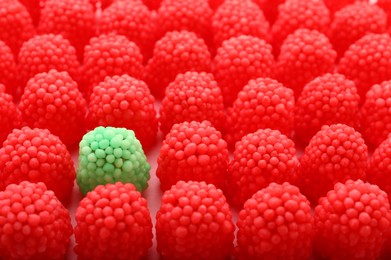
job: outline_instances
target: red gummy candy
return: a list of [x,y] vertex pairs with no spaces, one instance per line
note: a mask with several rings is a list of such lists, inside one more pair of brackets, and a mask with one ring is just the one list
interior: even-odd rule
[[232,217],[228,204],[222,191],[211,184],[191,181],[187,182],[179,181],[176,185],[172,186],[171,189],[165,192],[162,197],[162,204],[156,216],[156,227],[157,249],[161,256],[168,259],[226,259],[230,254],[233,246],[234,232],[235,227],[232,221]]
[[136,189],[134,185],[129,183],[125,184],[118,182],[114,184],[99,185],[84,198],[80,202],[76,210],[76,226],[74,231],[76,240],[76,245],[74,250],[80,259],[140,259],[147,255],[148,250],[152,245],[152,223],[150,213],[147,206],[147,202]]
[[0,84],[0,127],[1,125],[0,132],[0,144],[5,140],[9,133],[11,133],[13,129],[20,127],[22,124],[22,120],[21,115],[15,104],[12,96],[6,93],[5,92],[5,88],[6,89],[4,85]]
[[11,93],[15,95],[15,96],[18,94],[16,93],[20,91],[18,84],[18,80],[17,67],[12,51],[4,42],[0,40],[0,84],[4,84],[6,89],[7,93]]

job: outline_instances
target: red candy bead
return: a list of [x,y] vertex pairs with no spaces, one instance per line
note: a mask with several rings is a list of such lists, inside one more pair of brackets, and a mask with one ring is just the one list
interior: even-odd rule
[[148,62],[145,71],[145,80],[154,95],[159,98],[163,97],[167,85],[174,80],[177,74],[189,71],[204,72],[209,72],[211,64],[211,56],[203,39],[197,37],[195,33],[186,31],[172,31],[174,32],[169,32],[155,44],[153,56]]
[[320,197],[325,195],[337,182],[344,182],[350,179],[365,179],[368,166],[368,149],[360,133],[356,132],[352,127],[342,124],[326,125],[311,139],[305,150],[303,155],[300,159],[299,176],[299,186],[303,194],[312,202],[316,203]]
[[221,137],[221,133],[211,126],[210,122],[206,121],[200,122],[192,121],[174,125],[163,142],[157,162],[158,164],[156,174],[160,181],[162,190],[167,190],[179,180],[188,181],[192,180],[197,181],[204,181],[215,185],[219,188],[224,189],[227,167],[229,159],[229,155],[226,142]]
[[168,259],[226,259],[230,254],[233,246],[234,232],[234,227],[230,210],[222,191],[211,184],[191,181],[187,182],[180,181],[163,194],[161,206],[156,216],[156,227],[157,249],[161,256]]
[[274,64],[274,58],[272,52],[272,47],[264,40],[251,36],[244,36],[234,37],[224,42],[222,45],[217,51],[214,61],[213,73],[222,91],[225,105],[229,106],[233,103],[237,96],[237,93],[247,84],[249,80],[261,77],[269,77],[272,75]]
[[335,62],[337,55],[328,39],[325,35],[314,30],[300,29],[287,37],[282,46],[281,51],[277,60],[276,71],[276,78],[284,85],[293,89],[295,93],[295,96],[299,96],[304,86],[313,79],[326,73],[334,71]]
[[295,103],[293,91],[285,87],[275,80],[268,78],[259,78],[254,80],[250,80],[248,84],[239,92],[238,97],[234,102],[232,107],[228,108],[227,113],[227,121],[226,126],[227,134],[226,139],[229,144],[233,145],[245,135],[256,131],[259,129],[269,128],[281,131],[284,135],[291,136],[294,121],[294,107]]
[[98,126],[102,126],[123,127],[134,131],[138,140],[140,140],[144,150],[149,149],[153,144],[156,138],[158,126],[158,122],[154,105],[155,99],[150,93],[148,86],[142,81],[126,75],[119,76],[107,77],[105,80],[94,87],[88,104],[87,125],[89,129],[93,129]]
[[26,180],[34,183],[43,182],[49,189],[54,191],[56,195],[60,200],[64,200],[71,194],[76,174],[74,167],[74,163],[69,152],[66,147],[57,136],[51,134],[48,130],[35,128],[31,129],[26,126],[21,129],[14,129],[8,136],[0,150],[0,190],[2,190],[8,185],[14,183],[19,183]]
[[72,226],[69,212],[60,202],[52,191],[48,190],[43,183],[32,183],[25,181],[18,185],[14,184],[8,185],[5,190],[0,192],[0,256],[4,259],[64,259],[70,240],[72,233]]
[[223,129],[224,119],[225,119],[223,99],[220,89],[212,74],[201,72],[187,72],[183,74],[178,74],[174,81],[170,83],[166,89],[165,97],[163,98],[160,110],[160,128],[164,134],[168,133],[174,124],[186,121],[201,121],[206,120],[210,121],[215,128],[219,129]]
[[254,133],[250,133],[236,143],[233,158],[229,164],[227,177],[228,185],[227,191],[232,204],[236,206],[240,206],[256,192],[261,189],[267,186],[272,182],[282,183],[286,181],[293,183],[296,181],[296,172],[299,165],[299,162],[296,156],[296,151],[294,142],[277,130],[265,129],[260,129]]
[[152,225],[150,213],[147,206],[147,202],[136,189],[134,185],[129,183],[125,184],[118,182],[114,184],[99,185],[84,198],[80,202],[76,210],[76,226],[74,231],[76,240],[76,245],[74,250],[80,259],[140,259],[147,255],[147,251],[152,245]]
[[328,74],[316,78],[307,84],[303,89],[297,101],[295,108],[295,134],[300,140],[306,143],[320,130],[323,125],[328,125],[340,123],[354,127],[358,124],[358,120],[360,97],[358,94],[357,89],[353,81],[346,79],[342,74]]
[[12,93],[16,96],[19,91],[18,81],[18,77],[16,64],[12,51],[4,42],[0,40],[0,84],[4,84],[6,89],[8,93]]
[[0,127],[1,125],[0,132],[0,144],[5,140],[9,133],[11,133],[13,129],[20,127],[22,124],[22,120],[20,112],[15,104],[12,96],[6,93],[5,92],[5,88],[6,89],[4,85],[0,84]]
[[298,188],[285,182],[281,186],[280,184],[272,183],[267,187],[257,192],[249,199],[245,202],[244,207],[240,212],[237,224],[238,228],[238,245],[236,249],[236,254],[239,259],[309,259],[312,251],[312,245],[314,234],[314,221],[311,210],[310,204],[306,197],[301,194]]
[[338,183],[326,195],[319,200],[319,204],[315,209],[316,248],[322,255],[330,259],[377,259],[381,251],[390,230],[391,216],[390,206],[386,193],[377,186],[366,183],[360,180],[355,181],[349,180],[344,184]]

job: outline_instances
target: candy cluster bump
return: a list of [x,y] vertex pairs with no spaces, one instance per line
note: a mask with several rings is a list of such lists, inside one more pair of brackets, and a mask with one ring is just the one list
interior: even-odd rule
[[94,189],[97,185],[117,182],[130,183],[134,184],[139,191],[143,191],[147,187],[147,183],[150,177],[149,172],[150,168],[140,143],[136,138],[134,132],[125,128],[103,127],[98,127],[87,133],[80,142],[78,166],[76,180],[81,192],[84,194]]
[[5,92],[6,89],[4,85],[0,84],[0,127],[1,125],[0,132],[0,144],[5,140],[9,133],[14,129],[22,126],[22,120],[20,112],[14,102],[13,97],[9,94]]
[[353,128],[343,124],[336,124],[332,125],[324,125],[321,129],[310,141],[308,145],[305,149],[303,155],[300,159],[299,176],[300,183],[299,184],[301,191],[311,202],[316,203],[321,196],[325,196],[328,191],[338,182],[344,182],[350,179],[365,179],[368,166],[368,149],[360,133]]
[[350,180],[345,183],[338,183],[326,195],[319,200],[319,204],[315,209],[315,224],[316,236],[315,243],[317,251],[327,258],[334,259],[375,259],[379,256],[385,241],[389,234],[391,219],[390,205],[386,193],[377,186],[366,183],[360,180],[355,181]]
[[235,252],[239,259],[307,259],[311,256],[314,233],[314,220],[312,215],[310,203],[305,196],[302,195],[297,187],[286,182],[281,184],[272,183],[267,187],[257,192],[249,199],[245,202],[244,207],[240,212],[237,224],[238,228],[238,245]]
[[294,111],[295,101],[293,91],[285,87],[280,83],[275,80],[268,78],[259,78],[254,80],[250,80],[248,84],[239,92],[236,100],[234,101],[233,106],[227,109],[227,117],[226,130],[227,132],[226,139],[229,144],[233,145],[245,135],[257,131],[258,129],[269,128],[281,131],[284,135],[291,136],[294,124]]
[[3,84],[5,87],[7,92],[16,96],[16,93],[21,91],[18,87],[18,82],[17,67],[12,51],[4,42],[0,40],[0,84]]
[[72,233],[72,228],[70,215],[69,211],[65,208],[52,191],[48,190],[44,183],[32,183],[25,181],[19,184],[9,184],[4,191],[0,191],[0,256],[4,259],[64,259],[70,240]]
[[206,121],[200,122],[192,121],[175,124],[167,135],[160,150],[159,156],[157,161],[158,165],[156,174],[160,181],[162,190],[167,190],[179,180],[188,181],[204,181],[215,185],[219,188],[224,188],[229,155],[226,142],[221,138],[221,133],[211,126],[210,122]]
[[189,181],[189,182],[180,181],[163,194],[161,206],[156,216],[156,227],[157,249],[161,256],[168,259],[224,259],[230,255],[233,246],[234,232],[234,226],[228,204],[222,191],[213,185],[202,182]]
[[201,121],[206,120],[210,121],[215,128],[219,129],[223,129],[224,119],[225,119],[223,97],[220,89],[212,74],[203,72],[187,72],[183,74],[178,74],[174,81],[170,83],[166,89],[160,110],[160,128],[164,134],[168,133],[174,124],[186,121]]
[[227,195],[234,206],[242,206],[245,201],[250,198],[254,193],[267,186],[272,182],[281,183],[287,181],[295,184],[297,176],[297,170],[300,162],[296,156],[296,151],[294,142],[277,130],[266,129],[260,129],[254,133],[248,134],[235,144],[235,149],[233,154],[233,158],[229,164],[227,180],[228,182]]
[[80,202],[76,210],[76,224],[75,231],[76,245],[74,250],[80,259],[139,259],[147,255],[147,251],[152,245],[152,225],[150,213],[147,206],[147,202],[136,189],[134,185],[129,183],[125,184],[119,182],[112,184],[100,185],[90,192]]

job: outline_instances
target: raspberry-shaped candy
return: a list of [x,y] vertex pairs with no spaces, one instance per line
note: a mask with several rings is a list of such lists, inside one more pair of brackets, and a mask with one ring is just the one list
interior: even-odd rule
[[335,124],[333,125],[326,125],[322,127],[320,131],[314,135],[305,149],[303,155],[300,159],[299,176],[300,183],[299,183],[301,191],[311,202],[316,203],[319,198],[324,195],[338,182],[344,182],[350,179],[365,179],[368,166],[368,149],[360,133],[353,128],[343,124]]
[[272,183],[267,187],[257,192],[249,199],[245,202],[244,207],[240,212],[237,224],[238,228],[238,245],[236,249],[236,253],[239,259],[309,259],[312,251],[312,245],[314,234],[314,220],[311,211],[311,207],[309,202],[306,197],[302,195],[297,187],[286,182],[281,185],[280,184]]
[[280,5],[278,15],[276,20],[272,27],[272,33],[275,51],[278,53],[280,48],[287,36],[298,30],[296,29],[305,28],[311,30],[316,30],[322,33],[326,33],[329,31],[330,19],[330,14],[328,9],[322,0],[287,0],[282,4]]
[[359,95],[363,98],[368,90],[375,84],[391,79],[391,37],[387,34],[374,34],[370,33],[361,38],[349,47],[340,60],[338,67],[338,72],[344,75],[355,82],[358,89]]
[[0,84],[0,127],[1,125],[0,132],[0,144],[5,140],[9,133],[11,133],[13,129],[20,127],[22,124],[22,120],[21,115],[14,102],[14,100],[12,96],[6,93],[5,92],[5,88],[6,89],[4,85]]
[[29,13],[32,19],[34,25],[37,25],[39,20],[40,15],[41,5],[47,0],[17,0],[25,6]]
[[144,150],[150,148],[154,142],[157,134],[158,122],[154,105],[155,99],[150,93],[148,86],[142,81],[131,77],[127,75],[106,77],[106,79],[93,88],[88,105],[89,109],[87,117],[87,125],[89,129],[93,129],[98,126],[105,126],[122,127],[132,129],[144,148]]
[[222,129],[223,127],[225,117],[223,99],[221,91],[212,74],[203,72],[187,72],[183,74],[178,74],[174,81],[170,83],[166,89],[166,93],[160,109],[160,127],[164,134],[168,132],[174,124],[192,120],[199,121],[206,120],[210,121],[215,128]]
[[226,259],[230,254],[233,246],[234,232],[235,227],[232,221],[232,216],[227,202],[223,192],[212,184],[207,184],[204,182],[189,181],[189,182],[180,181],[163,194],[161,206],[156,216],[156,227],[157,249],[161,256],[168,259]]
[[52,190],[60,200],[66,199],[72,191],[75,175],[74,163],[68,150],[58,137],[52,134],[46,129],[23,127],[20,129],[14,129],[8,136],[0,150],[0,189],[4,189],[8,185],[14,183],[19,183],[26,180],[35,183],[40,182],[44,182],[48,189]]
[[8,185],[5,190],[0,192],[0,256],[4,259],[64,259],[70,240],[72,233],[72,228],[70,215],[69,211],[65,208],[52,191],[47,189],[44,183],[32,183],[25,181],[18,185],[14,184]]
[[92,91],[93,87],[104,80],[106,76],[111,76],[127,74],[130,76],[137,78],[141,78],[143,74],[143,57],[139,49],[136,44],[128,40],[125,36],[112,34],[100,35],[99,37],[95,37],[91,39],[89,44],[85,48],[83,66],[83,70],[82,68],[85,83],[84,90],[88,97]]
[[83,56],[84,46],[88,43],[90,38],[95,34],[95,16],[93,8],[89,0],[46,0],[44,6],[41,11],[40,19],[38,27],[38,32],[43,33],[49,33],[60,34],[70,41],[71,44],[76,48],[79,58]]
[[264,39],[269,40],[269,24],[263,14],[262,10],[255,3],[250,0],[226,0],[216,11],[212,19],[212,26],[214,37],[214,43],[216,48],[220,47],[225,40],[242,35],[248,35]]
[[152,223],[150,213],[147,206],[147,202],[136,189],[135,186],[129,183],[125,184],[118,182],[114,184],[99,185],[84,198],[80,202],[76,210],[76,224],[75,231],[76,245],[74,250],[80,259],[140,259],[147,255],[147,251],[152,245]]
[[281,183],[288,181],[292,183],[296,182],[296,174],[299,162],[296,156],[296,151],[294,142],[277,130],[265,129],[260,129],[254,133],[251,133],[245,136],[235,144],[235,149],[233,154],[233,158],[230,163],[228,169],[228,186],[227,190],[230,194],[230,199],[235,206],[240,206],[256,192],[261,189],[267,186],[272,182]]
[[337,53],[333,49],[329,39],[323,34],[315,30],[299,29],[287,37],[282,46],[277,60],[276,71],[276,78],[284,85],[293,89],[295,93],[295,96],[299,96],[303,88],[308,82],[317,77],[334,70]]
[[12,50],[15,57],[17,57],[19,50],[24,42],[28,40],[35,35],[35,29],[31,18],[25,6],[22,5],[19,1],[15,0],[2,0],[0,3],[0,40],[5,42]]
[[345,124],[353,127],[357,125],[358,120],[360,97],[358,94],[357,89],[353,81],[346,79],[342,74],[328,74],[316,78],[307,84],[303,89],[296,103],[295,110],[295,133],[305,144],[320,130],[323,125],[329,125],[339,123]]
[[130,183],[134,184],[139,191],[146,189],[150,174],[149,175],[150,166],[139,142],[136,138],[134,132],[125,128],[103,127],[98,127],[84,135],[80,143],[79,154],[79,161],[76,179],[81,192],[84,194],[94,189],[97,185],[117,182]]
[[149,58],[152,52],[154,37],[154,31],[151,12],[148,9],[141,1],[129,0],[123,1],[116,1],[103,11],[99,21],[99,29],[102,34],[114,33],[125,36],[139,47],[144,58]]
[[52,69],[56,69],[58,71],[67,71],[74,80],[79,80],[79,63],[77,57],[75,48],[70,43],[67,39],[60,35],[50,34],[45,34],[43,35],[39,35],[25,42],[21,48],[18,58],[18,64],[22,87],[25,86],[28,80],[37,74],[43,72],[47,72]]
[[326,195],[319,200],[319,204],[315,209],[315,225],[316,235],[315,244],[318,251],[324,256],[330,259],[375,259],[379,256],[389,232],[391,220],[391,216],[390,205],[386,193],[377,186],[366,183],[360,180],[355,181],[349,180],[344,184],[338,183]]
[[242,35],[244,36],[234,37],[222,43],[222,46],[217,51],[214,61],[213,73],[222,91],[224,101],[227,106],[231,105],[237,97],[237,93],[247,84],[249,80],[261,77],[269,77],[272,75],[274,64],[274,57],[272,53],[272,47],[265,41],[256,37]]
[[391,131],[391,105],[390,101],[391,93],[391,81],[385,81],[380,84],[376,84],[367,92],[365,102],[361,108],[360,114],[360,118],[361,130],[364,137],[367,142],[376,147],[385,140]]
[[85,128],[84,119],[87,111],[86,106],[86,102],[78,88],[78,84],[71,78],[67,72],[59,72],[55,70],[50,70],[49,72],[39,73],[29,80],[25,88],[19,104],[19,108],[22,115],[23,122],[30,127],[45,128],[49,130],[52,134],[57,135],[67,147],[71,147],[79,142],[85,132]]
[[158,165],[156,172],[157,176],[160,180],[162,190],[167,190],[179,180],[188,181],[192,180],[197,181],[203,181],[213,184],[222,189],[224,188],[229,155],[226,142],[222,138],[221,133],[211,126],[210,122],[206,121],[200,122],[192,121],[175,124],[167,135],[160,150],[160,153],[157,161]]
[[153,56],[148,62],[146,66],[145,77],[146,82],[155,96],[161,99],[165,93],[165,89],[170,82],[172,82],[179,73],[184,73],[188,71],[205,72],[210,71],[211,61],[211,56],[203,39],[197,37],[195,33],[186,31],[172,31],[174,32],[169,32],[155,44]]
[[284,0],[251,0],[254,2],[260,7],[268,21],[273,24],[275,22],[278,12],[278,7],[279,5],[284,3],[286,1]]
[[357,2],[356,4],[349,5],[337,12],[335,14],[331,27],[330,39],[335,49],[341,57],[346,50],[347,50],[349,46],[361,38],[361,37],[370,32],[375,33],[385,33],[387,29],[387,14],[378,6],[369,4],[368,2]]
[[13,54],[11,50],[4,42],[0,40],[0,84],[4,84],[6,89],[8,93],[12,93],[16,96],[17,92],[21,92],[20,91],[18,87],[18,79],[16,63]]
[[234,102],[232,107],[228,108],[227,113],[227,122],[226,124],[227,134],[226,138],[229,144],[234,145],[236,141],[239,141],[244,135],[255,132],[259,129],[268,128],[279,130],[285,135],[290,136],[293,130],[294,118],[294,107],[295,101],[293,91],[285,87],[275,80],[268,78],[259,78],[254,80],[250,80],[248,84],[239,92],[238,97]]

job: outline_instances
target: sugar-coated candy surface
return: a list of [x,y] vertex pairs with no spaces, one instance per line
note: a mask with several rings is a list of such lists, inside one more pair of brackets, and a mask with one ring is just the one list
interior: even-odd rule
[[38,27],[38,33],[49,33],[60,34],[70,41],[71,44],[76,48],[79,58],[83,56],[84,46],[88,43],[90,38],[95,34],[95,16],[93,8],[89,0],[45,0],[45,3],[41,11]]
[[278,9],[279,5],[285,2],[285,0],[251,0],[254,2],[259,6],[270,23],[274,23],[276,19],[278,13]]
[[180,181],[163,194],[161,206],[156,216],[156,227],[157,249],[161,256],[168,259],[225,259],[230,255],[233,245],[234,233],[235,227],[232,221],[232,216],[226,199],[222,191],[213,185],[202,182],[189,181],[189,182]]
[[227,167],[229,159],[229,155],[226,142],[221,138],[221,133],[214,128],[209,121],[204,121],[200,122],[192,121],[173,125],[170,132],[166,136],[161,148],[157,162],[158,164],[156,174],[160,181],[162,190],[167,190],[179,180],[188,181],[204,181],[215,185],[221,189],[225,188],[226,175]]
[[143,73],[143,57],[139,48],[135,43],[130,41],[124,35],[108,34],[103,34],[99,36],[91,38],[90,42],[85,48],[84,54],[83,69],[82,67],[84,81],[83,92],[89,97],[92,91],[93,87],[97,85],[104,80],[106,76],[111,76],[127,74],[130,76],[140,79]]
[[183,30],[169,32],[159,40],[156,43],[154,49],[153,56],[147,63],[144,77],[153,94],[158,98],[163,98],[167,85],[174,80],[177,74],[189,71],[204,72],[209,72],[211,64],[211,56],[205,41],[201,38],[197,37],[195,33]]
[[377,186],[366,183],[360,180],[355,181],[349,180],[344,184],[338,183],[326,195],[319,200],[319,204],[315,209],[315,225],[316,235],[315,244],[318,251],[324,256],[331,259],[376,259],[379,255],[385,241],[389,234],[391,219],[391,214],[389,202],[387,198],[387,194]]
[[226,139],[229,144],[233,145],[245,135],[256,131],[259,129],[269,128],[281,131],[284,135],[291,136],[294,123],[294,111],[295,101],[293,91],[285,87],[280,83],[275,80],[268,78],[259,78],[254,80],[250,80],[248,84],[239,92],[236,100],[234,101],[233,106],[227,109],[227,115],[226,130],[227,132]]
[[300,158],[299,177],[299,186],[301,191],[312,203],[316,203],[321,196],[325,196],[328,191],[338,182],[344,182],[350,179],[365,179],[368,166],[368,149],[360,133],[353,128],[343,124],[336,124],[332,125],[324,125],[321,129],[310,141],[304,151],[304,155]]
[[247,84],[250,79],[255,79],[261,77],[270,77],[272,74],[275,61],[272,52],[272,47],[266,41],[256,37],[243,35],[238,37],[234,37],[224,42],[220,48],[218,48],[214,61],[213,73],[222,91],[225,105],[229,106],[233,103],[237,96],[237,93]]
[[297,178],[297,169],[299,165],[299,161],[296,155],[296,151],[294,142],[284,135],[279,132],[281,131],[268,129],[260,129],[253,133],[248,134],[235,144],[235,149],[233,155],[233,159],[229,162],[227,181],[228,182],[227,195],[232,205],[241,207],[246,200],[250,198],[254,193],[267,186],[272,182],[281,183],[287,181],[291,183],[295,183]]
[[125,74],[121,76],[106,77],[105,80],[94,87],[88,103],[87,125],[89,129],[93,129],[98,126],[105,126],[122,127],[133,130],[137,138],[141,143],[144,150],[149,149],[153,144],[156,138],[158,127],[158,121],[154,107],[155,99],[150,93],[148,86],[142,80],[136,79]]
[[16,63],[12,51],[4,42],[0,40],[0,84],[4,85],[7,92],[16,95],[17,92],[20,92],[18,85],[18,77]]
[[78,88],[78,84],[71,78],[67,72],[59,72],[55,70],[50,71],[37,74],[29,80],[25,88],[18,107],[22,115],[23,123],[31,127],[43,128],[47,129],[53,134],[57,136],[69,147],[76,145],[80,140],[85,132],[85,126],[84,122],[86,113],[86,102]]
[[299,29],[287,37],[281,47],[281,51],[278,57],[275,74],[276,78],[283,84],[288,87],[293,89],[296,97],[300,95],[301,91],[305,85],[307,83],[316,77],[333,71],[337,55],[336,51],[334,51],[328,38],[323,34],[315,30],[303,29]]
[[136,138],[134,132],[125,128],[105,127],[98,127],[84,135],[80,143],[78,166],[76,180],[81,191],[84,195],[89,191],[93,190],[97,185],[117,182],[130,183],[134,184],[139,191],[143,191],[147,187],[147,183],[150,177],[149,172],[150,166],[139,142]]
[[212,25],[214,40],[214,44],[216,48],[220,47],[225,40],[242,35],[248,35],[268,40],[270,40],[269,29],[269,24],[263,14],[262,10],[251,0],[225,0],[219,7],[213,15]]
[[378,34],[368,33],[350,46],[344,54],[338,65],[338,72],[345,75],[348,78],[355,81],[359,93],[363,101],[367,91],[371,88],[373,84],[380,83],[385,80],[391,80],[391,37],[387,34]]
[[335,16],[332,22],[331,26],[330,39],[335,49],[341,57],[349,46],[361,38],[361,37],[370,32],[375,33],[385,33],[387,29],[387,14],[379,7],[366,2],[357,2],[347,6],[335,13]]
[[3,190],[7,185],[24,181],[36,182],[43,182],[50,190],[54,191],[57,197],[61,200],[66,200],[72,191],[75,178],[75,172],[74,163],[68,150],[58,137],[52,134],[46,129],[23,127],[20,129],[14,129],[8,136],[0,150],[0,189]]
[[113,184],[100,185],[90,192],[80,202],[76,210],[76,226],[74,231],[76,240],[76,245],[74,250],[80,259],[139,259],[147,255],[148,250],[152,245],[152,225],[150,213],[147,206],[147,202],[136,189],[134,185],[129,183],[125,184],[118,182]]
[[297,187],[286,182],[281,184],[272,183],[265,188],[257,192],[249,199],[245,202],[244,207],[240,212],[237,224],[238,228],[236,254],[239,259],[309,259],[311,254],[314,234],[314,220],[311,211],[310,203],[305,196],[302,195]]
[[8,185],[4,191],[0,191],[0,256],[4,259],[64,259],[70,240],[72,233],[72,228],[70,214],[68,210],[63,206],[52,191],[47,189],[44,183],[32,183],[25,181],[18,185],[14,184]]
[[18,56],[18,67],[21,80],[21,85],[24,87],[29,79],[41,72],[47,72],[52,69],[56,69],[58,71],[67,71],[74,80],[79,80],[79,63],[77,57],[75,48],[70,43],[70,42],[61,35],[51,34],[44,34],[36,36],[25,42],[23,44]]
[[13,129],[20,127],[22,124],[22,120],[20,112],[14,102],[13,97],[9,94],[5,92],[6,87],[0,83],[0,127],[1,125],[0,132],[0,144],[5,140],[9,133],[11,133]]
[[366,141],[370,144],[375,147],[385,140],[391,131],[391,105],[390,101],[391,93],[391,81],[385,81],[380,84],[374,84],[366,94],[365,101],[360,111],[360,115],[361,131]]
[[222,94],[220,89],[212,74],[204,72],[187,72],[183,74],[178,74],[174,81],[170,83],[166,89],[165,97],[163,98],[160,110],[160,128],[164,134],[168,133],[174,124],[186,121],[201,121],[206,120],[210,121],[215,128],[219,130],[223,129],[225,114]]
[[328,73],[314,79],[304,87],[297,101],[295,108],[295,134],[302,142],[306,143],[320,130],[323,125],[329,125],[339,123],[345,124],[354,127],[358,124],[358,120],[360,99],[354,82],[339,74],[332,74]]

